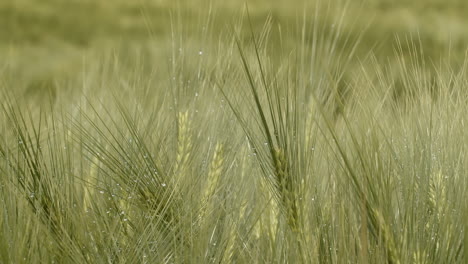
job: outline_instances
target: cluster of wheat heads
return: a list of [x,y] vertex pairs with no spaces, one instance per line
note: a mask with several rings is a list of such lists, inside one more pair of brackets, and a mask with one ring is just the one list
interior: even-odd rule
[[[319,262],[400,263],[442,263],[463,261],[465,248],[464,197],[465,180],[460,180],[466,157],[453,138],[465,143],[466,137],[463,133],[466,93],[460,93],[466,85],[466,63],[456,67],[427,65],[421,47],[410,41],[403,44],[397,40],[396,54],[398,65],[377,63],[371,55],[368,62],[351,66],[359,68],[346,80],[343,74],[351,62],[346,60],[337,66],[331,62],[342,50],[326,49],[335,42],[313,42],[309,51],[300,49],[299,56],[293,52],[278,65],[272,63],[267,52],[264,35],[250,38],[251,46],[247,48],[240,39],[235,39],[246,83],[239,84],[238,79],[229,81],[244,87],[233,92],[232,86],[224,80],[217,83],[244,131],[251,151],[256,158],[261,178],[260,189],[269,202],[265,219],[261,217],[255,227],[257,237],[267,237],[270,248],[265,251],[277,261]],[[435,213],[434,208],[446,208],[446,185],[452,185],[452,194],[457,193],[461,200],[450,201],[451,213]],[[408,57],[402,56],[402,45],[415,51]],[[334,100],[330,101],[329,96],[338,88],[345,92],[346,96],[338,91]],[[439,226],[436,214],[446,217]],[[391,74],[395,70],[401,72],[398,78]],[[451,170],[450,177],[439,170]],[[449,111],[456,113],[452,119],[447,116]],[[439,77],[446,74],[453,76],[447,79]],[[461,184],[457,186],[450,184],[452,180]],[[406,95],[399,97],[393,95],[401,92]],[[303,57],[311,58],[309,62],[303,62]],[[316,49],[325,53],[317,56]],[[320,64],[328,67],[317,68]]]

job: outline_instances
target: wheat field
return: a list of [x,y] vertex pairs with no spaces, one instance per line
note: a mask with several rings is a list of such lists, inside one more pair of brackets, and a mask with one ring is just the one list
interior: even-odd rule
[[261,0],[238,1],[96,0],[8,0],[0,2],[0,125],[0,263],[401,263],[468,263],[468,185],[468,119],[468,20],[465,16],[468,6],[464,0],[271,1]]

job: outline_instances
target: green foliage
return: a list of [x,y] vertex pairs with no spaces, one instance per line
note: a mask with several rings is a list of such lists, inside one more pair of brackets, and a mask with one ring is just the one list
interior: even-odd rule
[[[454,46],[426,22],[432,17],[416,12],[443,6],[441,1],[394,1],[372,0],[367,8],[378,13],[369,27],[357,4],[334,1],[292,9],[282,2],[268,7],[270,1],[251,1],[248,12],[232,1],[221,7],[213,3],[196,10],[190,2],[157,1],[137,5],[122,1],[70,1],[48,0],[39,5],[26,0],[0,3],[1,20],[9,22],[0,35],[5,62],[0,69],[0,175],[0,263],[467,263],[467,178],[468,58],[464,57],[465,29],[457,29],[459,13],[466,9],[463,1],[454,1],[433,15],[454,20]],[[418,22],[391,24],[400,15]],[[421,23],[418,34],[408,29]],[[70,17],[63,13],[71,8],[76,11]],[[84,21],[75,27],[75,19]]]

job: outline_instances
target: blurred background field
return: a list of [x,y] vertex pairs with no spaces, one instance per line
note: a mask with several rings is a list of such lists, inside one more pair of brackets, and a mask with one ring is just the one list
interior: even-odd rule
[[[111,50],[119,50],[119,53],[132,53],[132,47],[137,46],[154,53],[169,54],[168,46],[171,42],[171,31],[182,34],[187,38],[200,38],[208,26],[211,36],[217,36],[217,32],[228,30],[240,15],[244,7],[248,6],[251,18],[256,28],[260,29],[270,14],[275,28],[279,23],[285,31],[298,32],[304,16],[310,21],[314,15],[314,1],[272,1],[260,0],[238,1],[173,1],[157,0],[153,1],[57,0],[5,0],[0,3],[0,52],[4,62],[15,74],[15,79],[19,82],[33,82],[37,79],[59,78],[63,75],[72,75],[77,72],[82,62],[82,52],[93,52],[100,53]],[[369,0],[367,1],[348,1],[343,32],[355,38],[363,34],[358,50],[362,56],[372,48],[379,60],[391,60],[394,55],[395,36],[417,40],[419,38],[426,57],[436,63],[450,52],[455,64],[460,62],[464,55],[468,41],[467,13],[468,3],[462,0],[424,0],[416,1],[394,0]],[[323,1],[322,6],[331,5],[336,9],[320,16],[331,24],[335,23],[342,13],[336,7],[343,7],[345,1]],[[295,42],[301,34],[289,34],[287,41]],[[165,60],[157,56],[156,60]],[[213,37],[210,42],[217,42]]]

